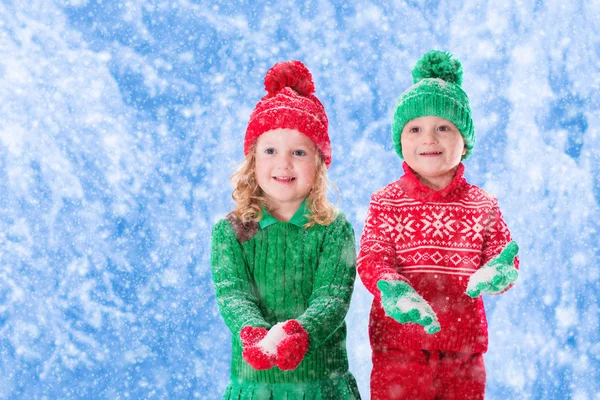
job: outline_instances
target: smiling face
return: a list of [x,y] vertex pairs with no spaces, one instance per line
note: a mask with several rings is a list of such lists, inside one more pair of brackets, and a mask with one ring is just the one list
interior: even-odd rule
[[271,214],[280,220],[287,221],[293,216],[309,193],[315,181],[317,153],[316,146],[308,137],[296,130],[288,129],[276,129],[263,133],[256,141],[256,159],[255,171],[257,182],[272,208]]
[[411,120],[404,126],[401,136],[402,155],[407,163],[420,179],[422,183],[435,190],[440,190],[447,186],[452,180],[463,155],[466,153],[465,142],[459,130],[451,121],[435,116],[426,116]]

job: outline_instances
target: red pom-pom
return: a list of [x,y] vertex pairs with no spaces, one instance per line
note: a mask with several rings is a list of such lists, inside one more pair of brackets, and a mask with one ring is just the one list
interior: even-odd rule
[[313,94],[315,91],[314,85],[310,71],[308,69],[302,62],[294,60],[295,61],[289,61],[276,63],[267,73],[265,79],[265,88],[270,95],[274,94],[287,87],[294,89],[299,95],[306,96]]

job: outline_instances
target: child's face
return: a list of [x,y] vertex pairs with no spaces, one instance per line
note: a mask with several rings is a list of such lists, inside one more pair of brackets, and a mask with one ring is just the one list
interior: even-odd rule
[[417,175],[422,182],[435,190],[441,190],[451,182],[462,157],[466,152],[464,140],[459,130],[451,121],[435,116],[426,116],[411,120],[404,126],[401,136],[402,153],[406,162]]
[[264,133],[257,139],[256,148],[256,163],[255,170],[257,182],[271,204],[281,213],[294,213],[308,195],[315,181],[316,167],[316,146],[308,137],[296,130],[288,129],[276,129]]

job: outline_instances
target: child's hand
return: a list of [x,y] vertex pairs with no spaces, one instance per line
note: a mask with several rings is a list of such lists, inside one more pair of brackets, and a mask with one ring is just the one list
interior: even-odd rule
[[268,333],[267,329],[263,327],[258,327],[246,326],[239,332],[243,347],[242,356],[246,362],[256,370],[264,370],[272,368],[276,363],[276,352],[269,347],[265,345],[265,339]]
[[302,360],[308,349],[309,345],[309,338],[307,333],[297,320],[289,320],[275,325],[269,330],[265,328],[257,328],[248,326],[244,327],[240,333],[241,340],[244,348],[242,355],[244,359],[249,364],[256,370],[263,370],[271,368],[276,365],[282,370],[292,370],[296,368]]
[[387,315],[401,323],[416,323],[423,326],[425,331],[429,334],[438,333],[441,329],[439,322],[435,313],[427,301],[420,296],[407,282],[401,281],[393,281],[380,280],[377,284],[381,294],[382,305]]
[[[277,346],[277,366],[282,370],[294,370],[299,365],[307,351],[309,346],[309,338],[308,334],[298,321],[294,320],[289,320],[280,325],[285,334]],[[275,329],[279,324],[272,328]]]
[[475,298],[479,296],[484,292],[491,294],[496,294],[500,293],[506,289],[518,279],[518,271],[514,265],[514,259],[518,252],[518,246],[514,241],[510,241],[500,254],[491,260],[482,267],[472,274],[469,280],[466,292],[469,296]]

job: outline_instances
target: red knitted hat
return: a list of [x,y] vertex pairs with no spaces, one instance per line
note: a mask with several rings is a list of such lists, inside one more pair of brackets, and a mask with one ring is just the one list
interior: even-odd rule
[[279,128],[295,129],[302,133],[312,140],[321,152],[327,167],[331,164],[331,147],[328,132],[328,120],[323,106],[317,97],[313,95],[315,91],[311,73],[301,61],[287,61],[276,63],[267,73],[265,79],[265,88],[268,94],[259,101],[251,114],[244,141],[244,153],[248,154],[252,145],[262,133]]

